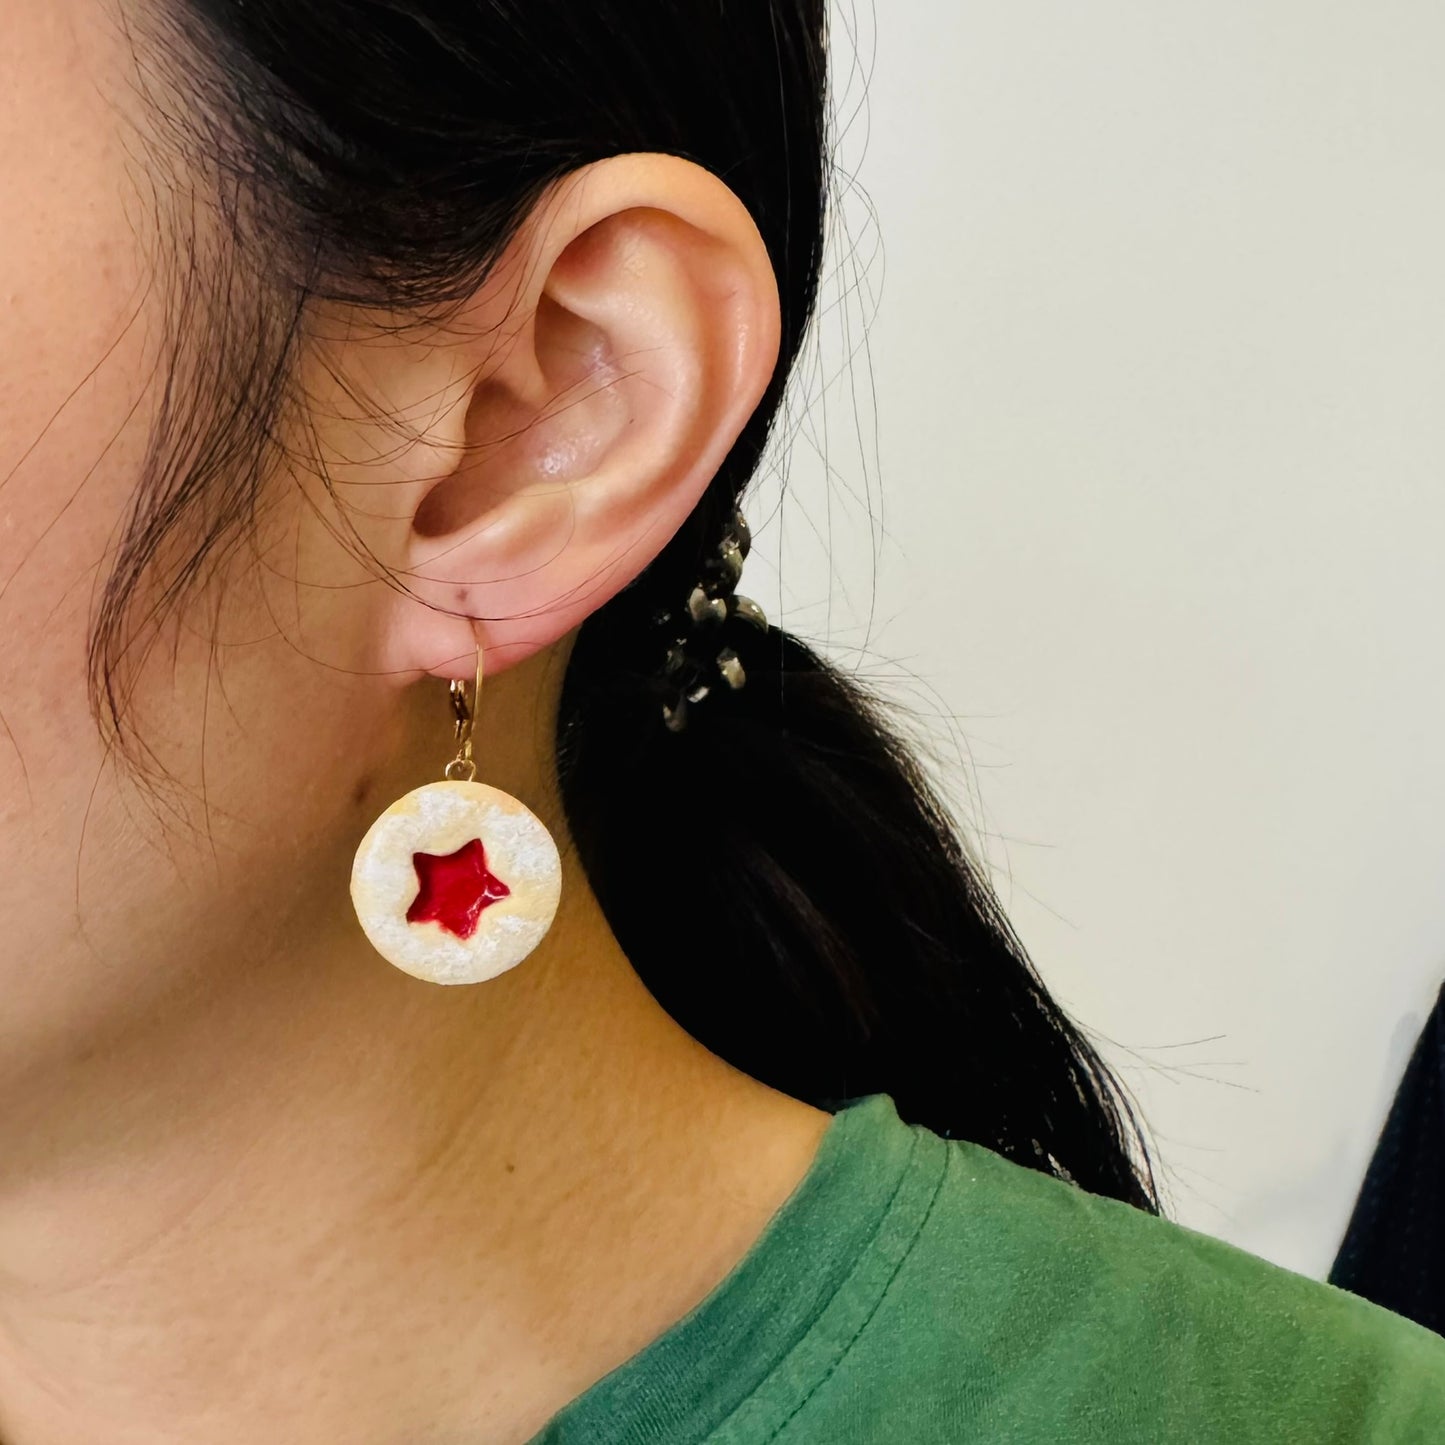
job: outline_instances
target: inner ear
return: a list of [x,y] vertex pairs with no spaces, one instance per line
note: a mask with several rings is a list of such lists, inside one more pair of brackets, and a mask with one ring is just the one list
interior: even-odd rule
[[[611,438],[610,428],[598,425],[604,412],[615,427],[624,399],[612,389],[622,375],[605,329],[543,292],[529,320],[502,346],[507,355],[474,389],[465,421],[463,453],[453,469],[429,489],[414,513],[413,530],[420,539],[436,541],[485,524],[487,514],[522,488],[545,486],[550,479],[560,487],[595,464]],[[525,347],[532,353],[526,364],[517,367],[515,349]],[[545,383],[540,389],[517,381],[518,375]]]
[[[555,392],[570,388],[586,378],[616,374],[610,340],[602,326],[556,299],[549,288],[542,292],[534,309],[530,331],[539,368]],[[572,244],[579,245],[585,237]]]

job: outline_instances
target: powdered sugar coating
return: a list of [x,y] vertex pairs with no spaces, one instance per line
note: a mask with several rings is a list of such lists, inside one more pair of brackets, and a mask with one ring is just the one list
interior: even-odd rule
[[[395,802],[374,822],[358,848],[352,870],[350,891],[360,925],[377,951],[392,964],[415,977],[444,985],[485,981],[518,964],[536,947],[553,921],[560,896],[561,870],[557,846],[545,825],[514,796],[477,782],[445,781],[422,786]],[[477,837],[483,842],[488,866],[512,891],[483,909],[476,932],[469,939],[460,939],[434,922],[409,923],[405,916],[420,887],[413,862],[415,852],[448,855]]]

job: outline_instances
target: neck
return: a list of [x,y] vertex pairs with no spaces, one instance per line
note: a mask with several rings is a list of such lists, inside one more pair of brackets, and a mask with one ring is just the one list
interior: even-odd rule
[[349,939],[324,938],[176,989],[131,1032],[14,1086],[0,1133],[0,1437],[9,1445],[104,1439],[108,1445],[254,1445],[255,1440],[360,1445],[525,1441],[562,1405],[681,1316],[724,1276],[806,1171],[829,1116],[756,1083],[702,1048],[667,1018],[635,976],[586,888],[574,879],[545,943],[517,969],[479,986],[446,988],[410,980]]

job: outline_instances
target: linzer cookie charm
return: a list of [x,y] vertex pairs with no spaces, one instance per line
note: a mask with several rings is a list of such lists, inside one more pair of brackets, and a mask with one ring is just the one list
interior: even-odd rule
[[393,803],[371,826],[357,850],[351,876],[351,899],[363,931],[383,958],[408,974],[440,985],[487,981],[521,962],[533,951],[553,922],[560,896],[560,857],[549,829],[515,797],[476,780],[471,737],[482,683],[483,652],[479,646],[475,697],[469,705],[463,682],[450,685],[459,752],[446,769],[446,781],[421,786]]
[[521,962],[538,944],[552,923],[560,897],[560,861],[554,841],[547,827],[515,797],[475,781],[448,781],[422,786],[393,803],[371,826],[356,854],[351,877],[351,897],[362,928],[377,951],[392,964],[415,977],[442,984],[473,983],[490,979]]

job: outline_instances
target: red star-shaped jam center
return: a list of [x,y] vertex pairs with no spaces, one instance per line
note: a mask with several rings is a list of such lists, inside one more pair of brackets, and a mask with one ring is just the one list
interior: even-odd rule
[[482,910],[492,903],[510,895],[510,887],[488,870],[483,844],[475,838],[452,854],[439,856],[417,851],[412,859],[421,887],[405,916],[412,923],[433,921],[458,938],[468,939],[475,933]]

